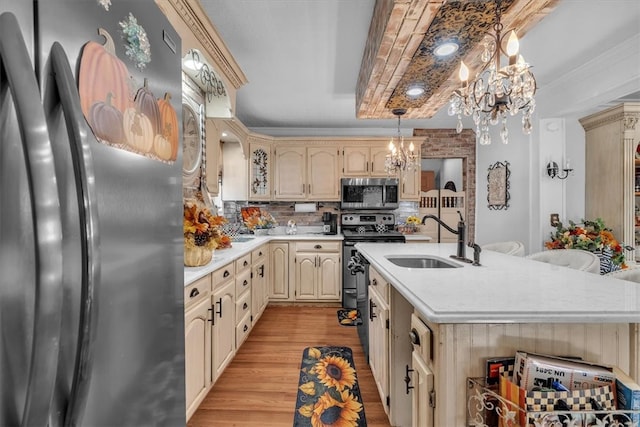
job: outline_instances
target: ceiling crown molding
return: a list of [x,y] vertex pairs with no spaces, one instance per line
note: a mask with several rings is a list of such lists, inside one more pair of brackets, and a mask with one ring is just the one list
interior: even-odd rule
[[205,49],[207,56],[211,58],[217,68],[237,90],[248,82],[246,77],[238,64],[211,22],[198,0],[156,0],[161,7],[163,3],[171,6],[192,32]]

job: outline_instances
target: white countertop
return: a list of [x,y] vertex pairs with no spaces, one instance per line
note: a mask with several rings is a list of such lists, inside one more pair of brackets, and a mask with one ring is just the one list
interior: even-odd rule
[[409,242],[414,241],[431,241],[432,239],[433,238],[425,234],[420,234],[416,233],[414,234],[405,234],[405,240]]
[[[490,251],[482,251],[479,267],[455,261],[449,256],[456,253],[456,243],[407,243],[403,245],[378,243],[360,243],[355,246],[367,259],[376,270],[381,274],[427,319],[439,323],[640,323],[640,284]],[[460,264],[462,268],[418,269],[399,267],[387,260],[385,255],[414,255],[418,254],[433,255]],[[473,249],[467,248],[467,257],[473,258]]]
[[327,235],[316,232],[310,233],[301,233],[293,235],[288,235],[283,233],[264,236],[240,235],[241,238],[251,238],[251,240],[244,242],[232,242],[232,247],[224,249],[215,250],[211,261],[206,265],[198,267],[184,267],[184,285],[186,286],[225,265],[243,256],[264,244],[270,241],[286,241],[309,240],[317,241],[322,240],[343,240],[343,234]]

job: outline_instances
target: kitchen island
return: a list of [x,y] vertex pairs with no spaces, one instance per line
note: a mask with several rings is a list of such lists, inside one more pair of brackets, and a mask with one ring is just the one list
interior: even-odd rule
[[[434,383],[427,396],[421,395],[420,407],[434,405],[429,408],[434,426],[463,426],[466,422],[466,396],[467,378],[485,376],[485,358],[514,355],[516,350],[541,353],[579,356],[586,360],[618,366],[639,381],[640,362],[639,358],[640,284],[615,279],[490,251],[482,251],[480,258],[481,267],[453,260],[450,256],[456,252],[456,244],[411,244],[400,245],[363,243],[355,246],[369,262],[374,272],[390,285],[388,311],[390,320],[388,389],[391,396],[389,412],[392,425],[410,425],[403,414],[410,413],[411,400],[405,397],[405,369],[415,368],[410,350],[409,331],[424,328],[421,354]],[[387,257],[429,255],[460,266],[456,268],[408,268],[395,265]],[[468,257],[473,258],[473,249],[467,248]],[[418,394],[414,375],[414,394]]]

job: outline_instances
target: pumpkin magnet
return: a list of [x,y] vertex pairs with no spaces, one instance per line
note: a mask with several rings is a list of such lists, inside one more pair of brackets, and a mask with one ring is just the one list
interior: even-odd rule
[[169,157],[162,157],[156,149],[156,152],[160,157],[170,161],[175,161],[177,157],[179,142],[179,131],[177,113],[170,103],[171,97],[170,93],[165,93],[165,97],[157,101],[160,113],[160,119],[161,135],[167,140],[170,145],[170,153]]

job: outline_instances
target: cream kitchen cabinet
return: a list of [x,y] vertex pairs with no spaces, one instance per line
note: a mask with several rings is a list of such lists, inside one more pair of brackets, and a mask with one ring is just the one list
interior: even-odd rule
[[[418,165],[416,169],[400,172],[400,192],[399,199],[405,201],[420,201],[421,183],[421,169]],[[420,150],[418,147],[417,152],[418,157],[420,158]]]
[[211,333],[210,312],[211,304],[210,299],[211,275],[208,275],[185,287],[185,381],[187,420],[191,417],[208,392],[211,382]]
[[319,146],[314,147],[294,146],[279,146],[274,150],[275,158],[275,186],[274,199],[279,200],[322,200],[326,201],[339,200],[339,149],[335,146]]
[[251,252],[235,260],[235,270],[236,274],[235,285],[235,292],[236,302],[235,307],[236,319],[235,350],[237,351],[245,341],[250,331],[252,324],[252,283]]
[[368,288],[369,300],[369,363],[385,412],[389,415],[389,329],[389,307],[386,300],[379,294],[378,287],[370,284]]
[[289,243],[285,242],[269,242],[269,281],[268,279],[269,288],[268,296],[270,300],[279,301],[285,301],[289,300]]
[[255,324],[262,314],[268,302],[268,279],[269,275],[268,262],[268,244],[252,251],[252,271],[251,275],[252,283],[251,287],[252,317],[252,324]]
[[267,201],[271,199],[272,194],[272,184],[271,180],[273,171],[273,162],[271,144],[251,142],[249,149],[249,186],[248,197],[250,201]]
[[388,177],[389,175],[385,168],[385,160],[388,153],[388,144],[377,143],[364,143],[360,145],[346,146],[343,147],[343,154],[342,175],[346,177]]
[[434,378],[432,370],[433,364],[432,334],[430,329],[425,323],[421,321],[417,314],[411,314],[411,327],[410,338],[413,349],[412,354],[412,374],[411,378],[412,390],[412,427],[429,427],[433,426],[433,409],[435,405],[434,392]]
[[295,301],[341,301],[341,258],[339,241],[300,241],[295,243],[296,251],[294,260],[295,264]]
[[213,290],[211,302],[212,316],[212,355],[213,359],[212,378],[214,382],[221,374],[232,359],[235,354],[235,334],[236,328],[235,305],[236,282],[235,281],[234,264],[230,263],[212,273],[213,281]]

